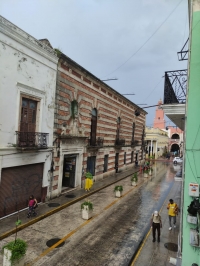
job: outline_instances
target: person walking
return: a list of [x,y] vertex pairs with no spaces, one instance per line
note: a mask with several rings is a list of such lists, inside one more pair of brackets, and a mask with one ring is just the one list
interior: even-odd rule
[[157,232],[157,241],[160,242],[160,230],[162,227],[162,222],[160,214],[159,215],[158,211],[154,211],[154,213],[152,215],[151,222],[152,232],[153,238],[152,242],[155,242],[156,240],[156,230]]
[[36,215],[35,209],[34,209],[36,205],[36,202],[33,195],[32,194],[29,198],[28,207],[28,211],[27,218],[30,218],[31,214]]
[[176,215],[178,215],[178,205],[172,200],[174,199],[170,199],[168,205],[167,205],[169,220],[169,230],[172,230],[172,219],[173,221],[173,225],[175,229],[176,227]]

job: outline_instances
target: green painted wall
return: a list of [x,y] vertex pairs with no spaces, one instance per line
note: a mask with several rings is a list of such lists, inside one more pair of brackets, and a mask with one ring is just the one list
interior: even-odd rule
[[[196,263],[200,266],[200,248],[193,248],[190,244],[190,228],[195,228],[195,226],[187,222],[187,208],[192,200],[193,198],[189,196],[188,192],[189,190],[189,182],[200,183],[200,11],[193,10],[192,20],[191,49],[189,69],[188,89],[187,98],[186,121],[186,128],[185,132],[186,136],[185,155],[185,172],[184,195],[183,218],[183,226],[182,230],[183,236],[182,262],[182,266],[190,266],[194,263]],[[200,2],[199,5],[199,9],[200,10]],[[193,2],[197,2],[196,0]]]

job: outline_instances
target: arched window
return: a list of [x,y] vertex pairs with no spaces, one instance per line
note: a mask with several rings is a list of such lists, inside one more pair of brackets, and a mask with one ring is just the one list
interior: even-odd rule
[[93,110],[92,108],[92,112],[91,125],[90,141],[90,145],[93,146],[97,145],[96,144],[96,138],[97,122],[97,111],[95,107]]
[[172,139],[180,139],[180,138],[179,134],[176,133],[172,135],[171,138]]
[[71,103],[71,116],[74,120],[77,115],[78,117],[78,102],[75,100],[74,99]]

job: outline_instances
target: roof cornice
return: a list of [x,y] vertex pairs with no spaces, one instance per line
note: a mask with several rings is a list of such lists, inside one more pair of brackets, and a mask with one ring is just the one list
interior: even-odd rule
[[56,63],[58,62],[58,58],[55,51],[48,46],[34,38],[34,37],[30,35],[15,25],[6,19],[4,17],[0,16],[0,32],[1,32],[6,35],[23,45],[46,58],[54,63]]

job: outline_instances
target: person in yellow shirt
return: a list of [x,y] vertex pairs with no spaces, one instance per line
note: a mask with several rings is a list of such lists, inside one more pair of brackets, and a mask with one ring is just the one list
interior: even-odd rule
[[172,230],[172,219],[173,221],[173,225],[175,229],[176,227],[176,215],[178,215],[178,205],[172,200],[174,199],[170,199],[168,205],[167,205],[169,220],[169,230]]

